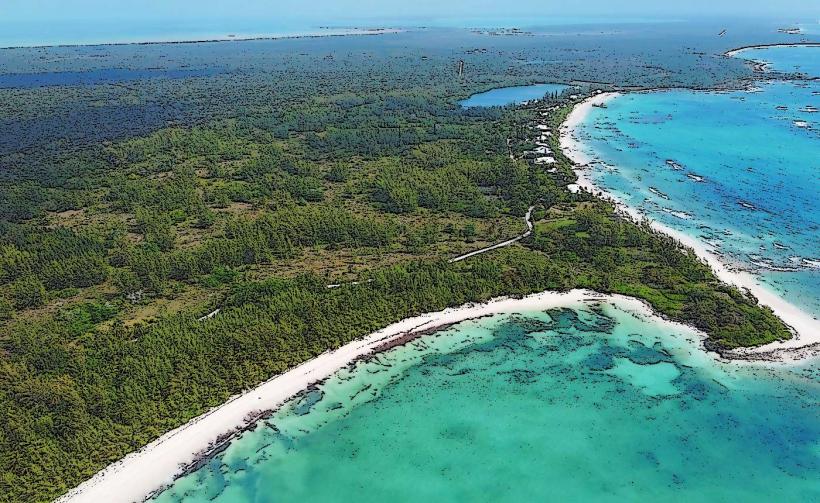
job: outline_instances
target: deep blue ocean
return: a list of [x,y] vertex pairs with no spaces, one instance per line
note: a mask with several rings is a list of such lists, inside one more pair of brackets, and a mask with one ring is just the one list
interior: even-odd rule
[[[594,108],[576,132],[590,157],[596,158],[589,173],[597,184],[657,221],[700,239],[731,263],[758,274],[765,284],[814,316],[820,316],[820,137],[820,81],[807,79],[791,80],[761,80],[753,89],[724,92],[680,90],[625,94],[609,102],[607,108]],[[744,51],[736,56],[767,62],[770,71],[820,76],[820,47],[781,47]]]

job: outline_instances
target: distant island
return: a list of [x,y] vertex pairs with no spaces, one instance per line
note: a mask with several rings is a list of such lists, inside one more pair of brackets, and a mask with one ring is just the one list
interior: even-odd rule
[[[378,35],[403,32],[403,29],[389,28],[362,28],[358,27],[344,28],[321,27],[315,30],[299,30],[290,32],[263,34],[242,34],[230,33],[223,35],[219,34],[204,36],[183,36],[172,38],[162,38],[150,39],[143,37],[118,41],[93,41],[81,43],[67,42],[58,42],[40,45],[36,44],[20,44],[0,45],[0,50],[7,49],[38,48],[61,47],[141,45],[189,44],[200,43],[210,43],[236,41],[250,41],[296,39],[324,37],[334,37],[356,35]],[[4,43],[0,39],[0,44]]]

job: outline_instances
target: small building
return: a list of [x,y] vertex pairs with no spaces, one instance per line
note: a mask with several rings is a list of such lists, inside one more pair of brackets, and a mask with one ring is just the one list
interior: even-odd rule
[[554,157],[548,156],[543,156],[545,157],[540,157],[536,158],[535,163],[536,164],[541,165],[554,164],[556,161]]

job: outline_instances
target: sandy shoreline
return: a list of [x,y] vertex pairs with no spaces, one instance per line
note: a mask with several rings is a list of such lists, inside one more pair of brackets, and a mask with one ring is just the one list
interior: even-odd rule
[[[605,295],[586,290],[574,290],[565,293],[545,292],[518,299],[500,298],[479,304],[471,304],[405,319],[331,352],[327,352],[263,383],[251,390],[233,397],[223,404],[168,433],[139,450],[112,464],[56,501],[63,503],[120,502],[127,503],[144,500],[172,482],[203,457],[212,453],[267,413],[278,408],[297,394],[355,361],[372,353],[394,347],[425,333],[463,321],[498,314],[544,310],[559,307],[571,307],[590,302],[608,302],[638,315],[652,318],[661,324],[683,328],[705,340],[705,335],[694,328],[661,318],[643,300],[617,295]],[[721,280],[748,289],[798,332],[800,338],[732,354],[740,358],[792,361],[817,353],[809,345],[820,346],[818,322],[777,296],[761,288],[751,274],[733,270],[723,264],[706,246],[695,239],[653,221],[652,227],[668,234],[694,250],[711,265]],[[573,129],[582,122],[593,106],[616,98],[620,93],[604,93],[591,98],[576,106],[561,128],[560,145],[565,155],[581,166],[577,188],[603,193],[586,175],[584,168],[592,160],[581,152],[580,144],[573,135]],[[621,210],[639,219],[646,218],[635,210],[615,201]]]
[[758,299],[761,304],[768,307],[795,331],[795,337],[787,341],[771,343],[760,347],[735,350],[726,354],[743,358],[758,358],[764,356],[782,361],[793,361],[820,354],[820,321],[810,315],[773,292],[763,284],[751,273],[737,269],[723,262],[719,256],[706,244],[684,233],[652,220],[594,184],[588,173],[589,165],[594,160],[583,152],[582,145],[575,134],[575,130],[584,120],[595,105],[603,104],[618,97],[622,93],[603,93],[587,99],[575,106],[561,127],[560,136],[560,145],[563,153],[580,168],[575,170],[579,180],[571,190],[583,189],[611,200],[619,210],[638,220],[648,220],[652,228],[668,235],[690,248],[702,259],[707,262],[721,281],[749,291]]
[[741,47],[730,50],[723,54],[728,57],[733,57],[747,50],[772,48],[779,47],[807,47],[820,46],[820,42],[793,42],[789,43],[785,42],[783,43],[761,44]]
[[[330,352],[325,353],[263,383],[253,389],[233,397],[223,404],[168,433],[139,450],[112,464],[56,501],[61,502],[127,502],[142,501],[171,482],[190,466],[222,444],[234,434],[254,423],[268,411],[274,410],[311,385],[326,378],[358,359],[377,351],[392,347],[419,334],[467,320],[491,315],[542,310],[559,307],[571,307],[590,302],[608,302],[643,316],[650,316],[661,325],[683,327],[702,338],[706,336],[693,328],[658,317],[645,302],[638,299],[615,295],[604,295],[585,290],[574,290],[566,293],[546,292],[517,299],[501,298],[478,304],[472,304],[408,318]],[[731,353],[735,356],[752,359],[763,357],[783,361],[800,359],[820,352],[820,322],[760,285],[753,275],[729,267],[708,247],[696,239],[656,222],[651,222],[652,227],[671,236],[692,249],[710,265],[722,281],[747,289],[792,327],[799,336],[789,341]],[[565,155],[579,165],[577,188],[605,194],[587,175],[586,165],[594,160],[582,153],[581,145],[572,133],[595,105],[617,98],[620,93],[603,93],[576,105],[561,128],[560,145]],[[635,210],[607,195],[624,212],[638,219],[647,218]]]
[[508,298],[497,298],[481,304],[471,304],[405,319],[331,352],[327,352],[263,383],[250,391],[235,396],[223,404],[168,433],[139,450],[112,464],[55,501],[62,503],[95,503],[103,501],[107,503],[127,503],[143,501],[172,482],[192,465],[225,444],[236,433],[250,426],[267,412],[277,409],[287,401],[313,384],[325,379],[351,363],[376,351],[388,349],[422,334],[463,321],[499,314],[540,311],[552,308],[577,306],[587,303],[607,302],[641,316],[653,316],[659,323],[684,328],[704,340],[705,335],[692,328],[657,317],[646,303],[638,299],[615,295],[604,295],[586,290],[573,290],[565,293],[545,292],[518,299]]

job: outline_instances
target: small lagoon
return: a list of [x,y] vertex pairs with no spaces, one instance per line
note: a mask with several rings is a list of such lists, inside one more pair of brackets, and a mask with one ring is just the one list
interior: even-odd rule
[[791,46],[776,46],[746,49],[740,52],[735,56],[742,58],[764,63],[768,69],[780,72],[791,73],[800,73],[807,76],[820,77],[820,56],[817,55],[820,50],[820,46],[793,45]]
[[477,94],[458,103],[465,108],[503,106],[515,104],[520,104],[529,101],[543,98],[545,95],[553,93],[561,93],[569,87],[561,84],[534,84],[536,85],[510,87],[500,88]]

